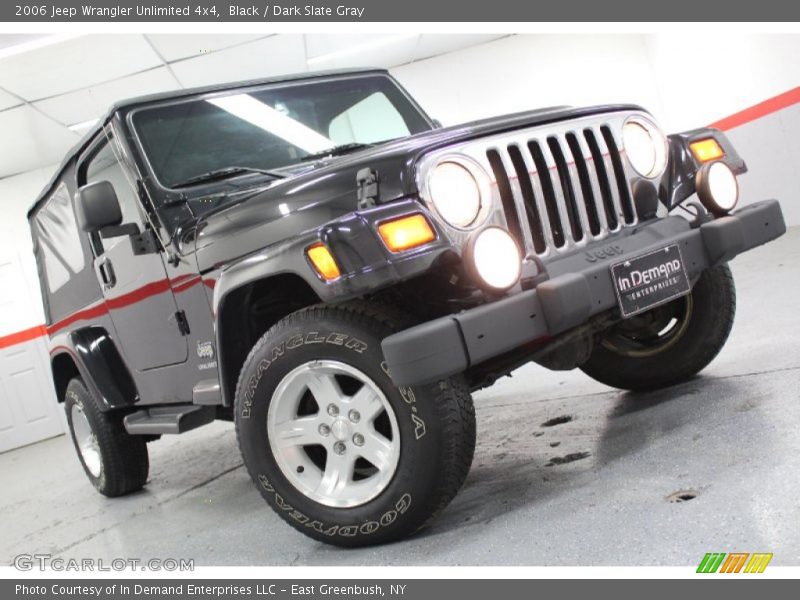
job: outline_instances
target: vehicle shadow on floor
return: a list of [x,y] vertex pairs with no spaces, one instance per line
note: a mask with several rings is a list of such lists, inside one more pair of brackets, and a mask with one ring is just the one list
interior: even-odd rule
[[554,408],[564,412],[565,400],[516,402],[510,407],[493,406],[489,411],[478,406],[478,442],[472,469],[462,489],[448,508],[419,535],[432,536],[464,528],[486,525],[502,515],[549,500],[590,481],[603,477],[603,471],[619,459],[635,455],[659,439],[695,422],[731,396],[736,384],[727,380],[700,376],[686,383],[667,389],[643,393],[612,391],[567,401],[568,411],[554,417]]
[[701,375],[684,384],[661,390],[637,393],[630,392],[622,393],[610,412],[598,442],[596,452],[596,467],[601,468],[620,458],[633,455],[656,441],[690,425],[695,425],[707,415],[713,415],[722,410],[729,410],[730,399],[741,393],[741,385],[728,379],[707,377]]

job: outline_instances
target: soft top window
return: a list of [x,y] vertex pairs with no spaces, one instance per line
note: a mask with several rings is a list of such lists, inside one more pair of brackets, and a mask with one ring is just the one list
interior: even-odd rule
[[42,252],[48,286],[51,293],[56,291],[68,281],[71,275],[80,272],[86,266],[78,227],[71,199],[66,185],[62,183],[43,205],[36,216],[35,223],[38,243]]

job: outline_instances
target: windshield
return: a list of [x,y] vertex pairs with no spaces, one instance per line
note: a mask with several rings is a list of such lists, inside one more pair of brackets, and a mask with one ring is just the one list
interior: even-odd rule
[[191,181],[202,181],[205,175],[233,167],[270,171],[293,165],[340,146],[354,148],[401,137],[431,129],[426,119],[391,79],[384,75],[350,77],[333,80],[308,81],[189,101],[140,110],[135,113],[133,123],[150,164],[159,182],[166,187],[182,186]]

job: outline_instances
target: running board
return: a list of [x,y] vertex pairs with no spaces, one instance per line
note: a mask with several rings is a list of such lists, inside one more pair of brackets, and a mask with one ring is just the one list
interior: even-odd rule
[[124,426],[129,434],[144,435],[175,434],[183,433],[212,422],[215,417],[215,408],[211,406],[183,405],[149,407],[128,415],[124,419]]

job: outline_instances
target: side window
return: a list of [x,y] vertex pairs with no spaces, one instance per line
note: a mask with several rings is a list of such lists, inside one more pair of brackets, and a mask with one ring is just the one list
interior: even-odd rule
[[[122,216],[122,224],[135,223],[143,230],[143,222],[139,206],[138,196],[128,175],[123,166],[119,161],[114,150],[114,140],[106,141],[102,146],[89,160],[83,170],[82,185],[105,180],[111,183],[115,191],[120,205]],[[101,238],[99,243],[102,244],[102,251],[105,252],[118,243],[124,240],[127,236],[119,236],[112,238]],[[92,241],[97,251],[97,240]]]
[[376,92],[355,104],[332,119],[329,125],[329,138],[337,144],[342,144],[354,142],[371,143],[378,142],[409,135],[409,130],[402,116],[388,98],[382,92]]
[[71,275],[80,272],[86,266],[80,238],[80,234],[70,196],[66,185],[62,183],[44,205],[37,215],[35,221],[39,243],[42,252],[48,288],[52,294],[62,287],[70,279]]

